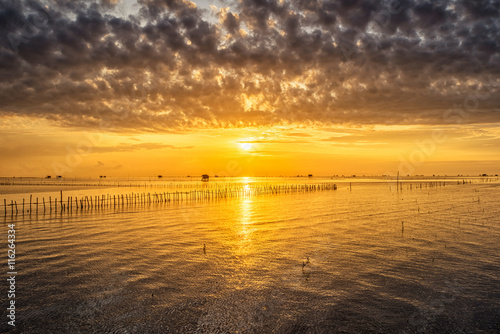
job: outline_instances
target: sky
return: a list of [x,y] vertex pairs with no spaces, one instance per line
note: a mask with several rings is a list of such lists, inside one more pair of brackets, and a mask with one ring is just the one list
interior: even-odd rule
[[66,177],[182,175],[214,174],[231,176],[328,175],[436,174],[440,175],[500,173],[500,1],[324,0],[211,0],[203,1],[171,0],[36,1],[2,0],[0,6],[0,177],[60,175]]

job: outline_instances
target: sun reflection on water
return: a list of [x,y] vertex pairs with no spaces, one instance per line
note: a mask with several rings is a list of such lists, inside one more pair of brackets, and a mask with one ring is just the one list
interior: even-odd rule
[[255,263],[255,259],[252,255],[255,251],[254,246],[255,232],[256,228],[253,224],[254,212],[254,204],[251,197],[241,198],[238,209],[238,215],[239,219],[234,222],[236,226],[237,236],[235,240],[234,254],[239,260],[241,264],[241,269],[245,270],[251,267]]

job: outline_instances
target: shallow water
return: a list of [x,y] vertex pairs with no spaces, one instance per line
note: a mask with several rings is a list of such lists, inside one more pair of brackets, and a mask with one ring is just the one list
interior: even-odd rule
[[4,224],[16,222],[17,270],[17,332],[22,333],[494,333],[499,331],[500,287],[500,264],[498,252],[500,237],[500,184],[494,182],[397,191],[384,182],[355,182],[350,190],[348,183],[339,183],[339,190],[331,191],[236,198],[211,202],[171,203],[167,205],[32,216],[6,216]]

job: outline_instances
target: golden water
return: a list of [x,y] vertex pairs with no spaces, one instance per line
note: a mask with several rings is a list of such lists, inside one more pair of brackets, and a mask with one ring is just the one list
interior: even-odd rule
[[[340,183],[337,191],[270,196],[266,195],[209,202],[173,203],[168,205],[61,214],[7,216],[3,218],[5,230],[8,223],[15,222],[17,253],[17,332],[22,333],[471,333],[477,332],[494,333],[499,330],[500,284],[498,245],[500,241],[500,184],[493,182],[397,191],[385,182],[355,182],[350,190],[349,183]],[[112,191],[127,191],[114,189],[93,190],[100,194]],[[86,193],[89,189],[72,191]]]

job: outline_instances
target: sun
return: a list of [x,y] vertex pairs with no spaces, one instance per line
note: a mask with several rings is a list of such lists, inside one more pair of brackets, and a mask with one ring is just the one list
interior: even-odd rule
[[250,150],[252,148],[252,144],[250,143],[240,143],[240,147],[244,150]]

